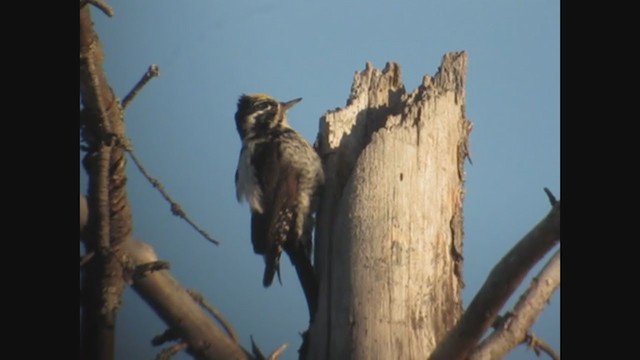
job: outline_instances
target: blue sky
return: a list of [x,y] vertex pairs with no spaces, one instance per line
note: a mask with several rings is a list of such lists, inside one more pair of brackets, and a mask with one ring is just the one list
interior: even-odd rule
[[[116,14],[113,19],[93,10],[95,26],[104,47],[106,73],[117,96],[123,98],[152,62],[160,66],[160,77],[148,84],[126,111],[127,130],[134,147],[149,172],[155,176],[195,221],[223,243],[213,247],[182,221],[170,214],[169,207],[131,164],[128,170],[128,193],[134,212],[134,236],[152,244],[161,258],[171,262],[173,275],[186,287],[197,289],[232,322],[247,348],[251,334],[266,352],[286,341],[290,346],[282,359],[296,359],[300,335],[307,325],[306,305],[295,274],[287,260],[282,267],[283,286],[261,287],[263,262],[251,249],[248,206],[236,202],[233,180],[240,144],[233,119],[237,98],[241,93],[266,92],[284,101],[302,96],[304,100],[289,112],[290,124],[312,142],[318,130],[318,120],[325,111],[345,105],[354,73],[363,69],[367,61],[382,69],[387,61],[399,62],[407,91],[412,91],[426,74],[434,75],[445,52],[465,50],[469,56],[466,101],[467,115],[474,125],[470,142],[473,165],[467,165],[464,254],[464,301],[467,305],[495,263],[550,210],[542,188],[546,186],[560,197],[560,2],[552,0],[520,1],[322,1],[259,0],[215,1],[120,0],[109,2]],[[132,290],[127,290],[118,320],[116,358],[121,359],[150,359],[159,351],[150,345],[151,338],[166,327]],[[532,330],[559,351],[560,345],[559,291]],[[507,359],[535,359],[533,352],[518,348]],[[82,191],[86,190],[86,177],[81,170]]]

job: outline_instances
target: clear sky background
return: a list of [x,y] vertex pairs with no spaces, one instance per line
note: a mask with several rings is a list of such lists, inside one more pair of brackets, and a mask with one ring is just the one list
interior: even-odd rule
[[[309,320],[302,291],[288,259],[282,262],[282,287],[276,282],[269,290],[262,287],[263,260],[251,250],[248,205],[236,203],[233,179],[240,146],[233,118],[240,93],[266,92],[283,101],[303,96],[304,100],[288,113],[291,125],[313,142],[323,112],[345,105],[354,72],[362,70],[368,61],[381,70],[387,61],[399,62],[407,91],[413,91],[425,74],[434,75],[445,52],[467,50],[469,61],[466,95],[467,115],[474,125],[470,142],[473,165],[467,165],[464,254],[464,306],[468,304],[496,262],[551,209],[542,188],[547,186],[560,198],[560,37],[559,0],[435,1],[332,1],[250,0],[222,1],[112,0],[116,16],[110,19],[94,9],[93,19],[105,51],[105,70],[116,95],[122,99],[152,62],[160,66],[160,77],[151,81],[126,111],[127,132],[142,162],[193,219],[223,243],[218,248],[202,238],[183,221],[171,215],[168,205],[130,163],[128,193],[134,213],[134,236],[153,245],[161,259],[171,262],[171,271],[184,287],[198,289],[235,327],[245,347],[249,348],[251,334],[266,353],[286,341],[290,346],[282,359],[296,359],[301,333]],[[118,359],[152,359],[159,350],[150,345],[151,338],[167,328],[132,290],[127,289],[118,319],[116,354]],[[559,290],[532,330],[559,351],[560,347]],[[533,352],[519,347],[507,359],[537,359]],[[82,191],[86,191],[86,175],[80,170]]]

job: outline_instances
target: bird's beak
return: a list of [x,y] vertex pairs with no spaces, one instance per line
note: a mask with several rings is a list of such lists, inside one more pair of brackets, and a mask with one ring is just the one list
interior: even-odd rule
[[296,98],[298,99],[290,100],[291,101],[281,103],[281,105],[283,109],[285,112],[287,111],[303,99],[301,98]]

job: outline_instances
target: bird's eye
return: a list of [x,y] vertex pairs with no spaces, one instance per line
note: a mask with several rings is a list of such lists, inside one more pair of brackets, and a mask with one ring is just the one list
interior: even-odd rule
[[272,105],[271,104],[267,102],[263,102],[258,104],[255,106],[258,110],[263,110],[268,108]]

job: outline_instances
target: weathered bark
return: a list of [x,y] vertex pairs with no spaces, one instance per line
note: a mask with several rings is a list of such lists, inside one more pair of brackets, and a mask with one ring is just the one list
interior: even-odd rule
[[320,284],[319,309],[310,331],[309,359],[393,359],[426,358],[461,314],[462,212],[464,169],[470,123],[465,117],[464,92],[467,58],[466,53],[452,53],[445,56],[436,77],[425,76],[421,85],[412,93],[406,95],[397,64],[389,63],[382,72],[368,65],[364,71],[356,74],[347,106],[327,113],[321,120],[318,147],[324,162],[327,180],[318,217],[315,260]]
[[114,332],[116,316],[124,286],[122,278],[122,268],[111,250],[126,240],[131,232],[131,211],[128,205],[125,187],[126,180],[124,151],[120,146],[116,146],[118,139],[124,136],[124,124],[120,108],[102,70],[103,55],[99,41],[93,29],[89,6],[84,6],[80,11],[79,25],[80,29],[79,43],[80,47],[80,87],[83,110],[80,116],[80,124],[88,150],[84,163],[89,175],[88,205],[89,211],[88,225],[83,234],[83,240],[88,253],[94,253],[93,259],[84,267],[82,290],[82,336],[81,353],[83,358],[108,360],[114,357]]

